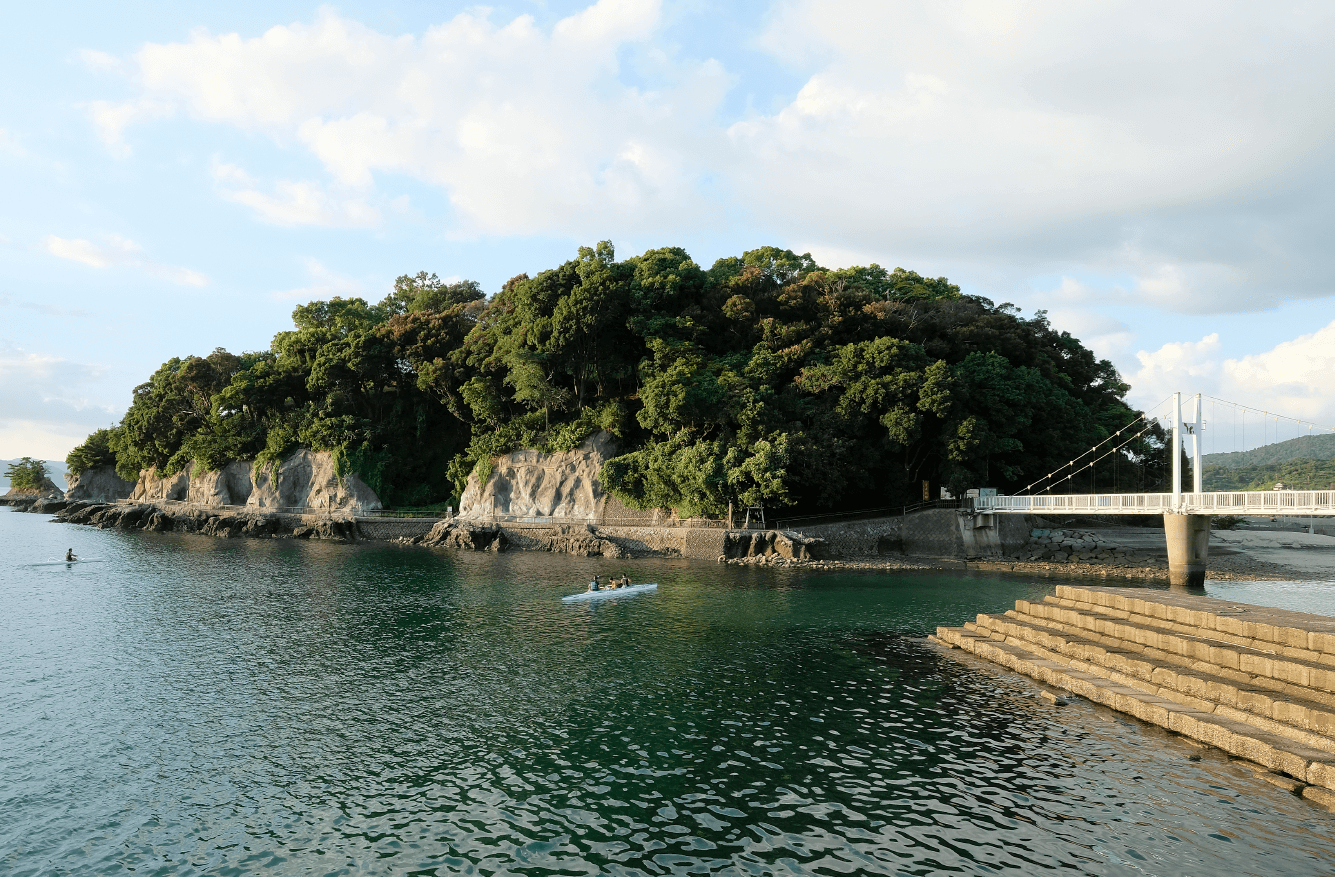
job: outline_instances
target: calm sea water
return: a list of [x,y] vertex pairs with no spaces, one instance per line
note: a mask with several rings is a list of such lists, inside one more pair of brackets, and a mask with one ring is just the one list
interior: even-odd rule
[[[489,555],[96,531],[0,510],[0,873],[7,874],[984,874],[1052,869],[1074,874],[1307,875],[1335,871],[1335,817],[1264,783],[1217,753],[1201,753],[1164,732],[1086,703],[1049,707],[1024,677],[930,649],[920,635],[1049,592],[1052,582],[960,575],[802,574],[672,561],[613,562],[536,554]],[[621,572],[660,583],[659,593],[591,605],[562,605],[559,598],[593,575]],[[1229,598],[1266,602],[1267,586],[1230,586]],[[72,546],[91,563],[39,565]],[[1301,596],[1308,610],[1335,606],[1318,586]]]

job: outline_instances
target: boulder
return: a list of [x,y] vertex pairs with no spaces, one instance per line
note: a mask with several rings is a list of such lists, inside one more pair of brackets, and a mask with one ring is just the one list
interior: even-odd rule
[[742,530],[726,532],[724,539],[724,558],[752,558],[781,557],[787,559],[814,559],[825,544],[825,539],[805,536],[799,533],[787,531]]
[[599,535],[593,527],[588,525],[579,526],[561,525],[542,540],[542,548],[547,551],[584,556],[598,556],[612,558],[627,557],[627,552],[617,542]]
[[354,521],[329,519],[301,525],[295,528],[292,534],[294,538],[344,542],[356,541],[357,535],[356,525]]
[[443,520],[436,523],[419,544],[477,550],[504,551],[508,545],[508,540],[502,530],[497,526],[477,525],[466,521],[454,520]]

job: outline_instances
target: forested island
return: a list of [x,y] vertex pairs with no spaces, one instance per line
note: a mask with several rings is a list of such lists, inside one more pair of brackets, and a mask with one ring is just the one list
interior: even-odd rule
[[[620,451],[601,470],[603,487],[633,508],[672,508],[684,516],[721,516],[730,503],[815,512],[906,504],[922,500],[925,482],[956,492],[984,486],[1015,492],[1077,457],[1137,419],[1116,369],[1038,313],[1026,319],[1012,306],[965,294],[945,279],[874,265],[830,271],[791,251],[765,247],[700,268],[681,248],[662,248],[620,261],[605,241],[536,276],[518,275],[490,298],[472,281],[447,283],[428,273],[400,277],[382,302],[337,298],[300,305],[266,351],[172,358],[138,388],[120,425],[92,433],[67,459],[71,473],[109,464],[130,481],[150,466],[167,475],[191,465],[213,471],[239,459],[271,464],[298,448],[331,451],[341,472],[356,472],[391,507],[457,503],[470,472],[486,476],[494,458],[519,448],[566,451],[601,429],[614,434]],[[1165,439],[1157,427],[1059,485],[1062,490],[1155,489],[1164,478]]]

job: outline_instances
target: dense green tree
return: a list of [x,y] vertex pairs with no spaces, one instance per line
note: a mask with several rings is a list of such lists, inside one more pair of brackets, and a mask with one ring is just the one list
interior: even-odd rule
[[7,466],[5,473],[9,480],[12,490],[31,491],[40,489],[47,476],[44,462],[25,456],[18,461]]
[[[623,450],[602,472],[605,486],[631,506],[676,508],[682,514],[722,515],[730,503],[816,510],[901,504],[921,496],[921,483],[1021,489],[1105,438],[1122,444],[1120,431],[1136,416],[1123,401],[1128,388],[1113,369],[1069,335],[1053,330],[1042,311],[1026,320],[1014,307],[963,294],[947,280],[874,265],[828,271],[809,255],[767,246],[701,268],[679,247],[658,248],[620,262],[606,240],[549,270],[515,276],[488,300],[473,281],[445,282],[426,272],[401,276],[382,302],[337,298],[296,307],[291,330],[278,333],[268,351],[170,360],[139,388],[120,427],[91,437],[72,457],[72,469],[113,458],[124,477],[152,465],[167,473],[193,461],[210,469],[235,458],[270,463],[299,446],[332,451],[341,468],[357,471],[391,504],[456,499],[471,471],[485,476],[494,457],[520,447],[566,451],[600,428],[615,433]],[[1138,435],[1109,459],[1146,487],[1164,473],[1162,432]],[[1096,468],[1062,484],[1079,490],[1092,486]]]
[[88,436],[83,443],[74,449],[67,455],[66,462],[67,470],[72,473],[80,473],[90,469],[115,465],[116,457],[111,445],[112,429],[103,428],[95,431]]

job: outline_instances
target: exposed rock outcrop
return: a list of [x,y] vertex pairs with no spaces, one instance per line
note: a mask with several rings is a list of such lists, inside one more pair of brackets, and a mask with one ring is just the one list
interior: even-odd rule
[[724,537],[724,556],[720,559],[781,557],[787,559],[807,560],[820,555],[825,540],[787,531],[766,530],[762,531],[729,531]]
[[460,502],[460,518],[482,520],[499,516],[555,518],[589,521],[596,519],[605,496],[598,478],[602,465],[616,453],[614,436],[604,431],[589,438],[573,451],[562,454],[544,454],[535,450],[518,450],[495,460],[491,474],[485,484],[480,482],[475,472],[470,476]]
[[424,538],[411,540],[413,544],[450,547],[472,550],[504,551],[508,546],[508,539],[499,527],[473,524],[466,521],[454,520],[443,520],[436,523]]
[[41,484],[36,487],[12,488],[0,499],[0,503],[7,505],[17,511],[45,513],[63,508],[64,494],[49,478],[44,476]]
[[113,502],[131,497],[137,484],[118,477],[113,466],[102,466],[76,473],[66,474],[67,489],[64,496],[67,501],[93,502]]
[[544,537],[542,541],[543,550],[582,556],[616,558],[626,557],[629,553],[617,542],[600,534],[590,525],[579,526],[561,525],[552,533]]
[[356,512],[382,509],[380,498],[354,472],[339,478],[331,453],[299,450],[282,462],[275,473],[273,467],[264,467],[253,478],[254,487],[245,504],[252,508],[301,507],[319,509],[343,509]]
[[140,529],[158,532],[178,532],[223,537],[279,538],[283,537],[348,542],[358,539],[356,523],[349,519],[320,519],[298,518],[292,523],[294,517],[248,511],[224,512],[195,509],[169,511],[151,503],[125,504],[71,502],[56,517],[57,521],[96,526],[102,529]]
[[253,511],[303,508],[348,510],[354,513],[383,508],[379,498],[355,473],[338,476],[332,453],[299,450],[276,466],[267,465],[258,469],[250,462],[236,461],[220,470],[195,472],[191,464],[175,475],[159,477],[155,469],[144,470],[129,497],[132,502],[181,501],[208,507],[241,506]]

